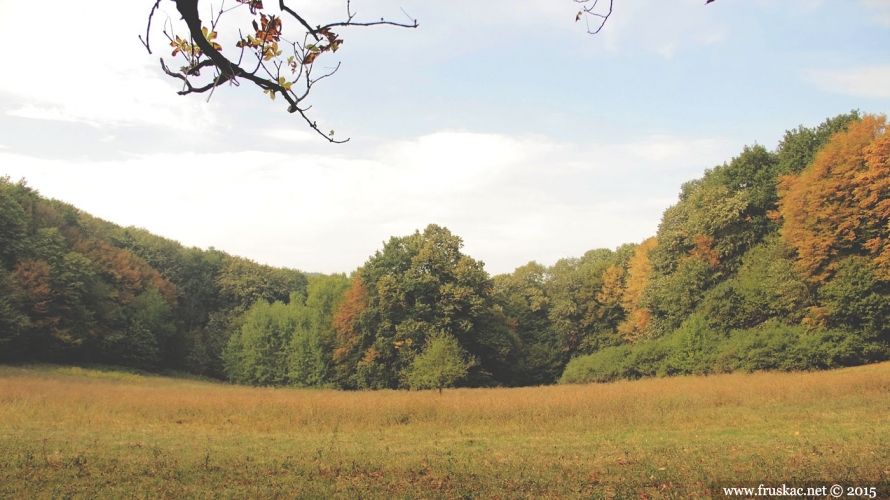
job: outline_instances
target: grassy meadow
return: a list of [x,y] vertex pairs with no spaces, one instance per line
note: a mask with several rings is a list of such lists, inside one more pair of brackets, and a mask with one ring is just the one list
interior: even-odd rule
[[828,486],[835,484],[876,487],[878,498],[890,498],[890,362],[828,372],[739,374],[516,389],[461,389],[419,392],[395,391],[360,392],[251,388],[204,381],[55,366],[0,367],[0,498],[700,498],[723,497],[723,486]]

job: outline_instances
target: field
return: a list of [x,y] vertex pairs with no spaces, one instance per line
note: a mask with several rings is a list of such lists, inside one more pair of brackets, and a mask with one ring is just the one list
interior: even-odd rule
[[890,499],[890,363],[828,372],[748,374],[646,380],[599,385],[504,389],[459,389],[436,392],[347,392],[237,387],[226,384],[107,371],[50,366],[0,367],[0,498],[717,498],[724,498],[723,487],[847,485],[876,488],[876,497]]

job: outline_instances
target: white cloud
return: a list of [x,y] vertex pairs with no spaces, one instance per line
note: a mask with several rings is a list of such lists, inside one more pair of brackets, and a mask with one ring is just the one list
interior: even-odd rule
[[890,65],[857,68],[846,70],[811,70],[805,75],[807,80],[814,84],[819,88],[826,91],[860,97],[882,99],[890,99]]
[[464,239],[469,254],[486,262],[489,272],[506,272],[533,259],[550,264],[558,258],[581,254],[588,249],[638,241],[654,234],[663,209],[675,200],[679,184],[728,156],[724,141],[691,139],[659,135],[620,145],[591,144],[580,147],[537,136],[512,136],[446,131],[381,145],[369,159],[250,151],[221,154],[153,154],[119,161],[73,162],[43,160],[6,152],[0,153],[1,174],[24,178],[44,195],[67,201],[92,214],[123,225],[135,225],[189,245],[210,246],[272,264],[324,272],[347,272],[362,264],[390,236],[408,234],[431,223],[442,224]]
[[[211,122],[211,108],[201,100],[176,96],[177,85],[159,73],[158,55],[148,55],[136,37],[144,28],[150,5],[139,2],[102,2],[98,0],[71,2],[56,0],[42,6],[50,14],[36,17],[32,6],[28,3],[3,1],[3,14],[0,18],[0,28],[7,40],[27,40],[27,50],[23,50],[21,43],[0,43],[0,56],[7,71],[16,73],[0,79],[0,91],[14,96],[6,114],[27,118],[81,122],[95,126],[118,125],[155,125],[179,129],[193,129]],[[167,47],[155,34],[155,49]],[[34,36],[35,22],[39,24],[40,36]],[[160,25],[166,16],[159,14],[155,21]]]
[[57,107],[39,107],[32,104],[25,104],[18,108],[6,111],[6,115],[39,120],[61,121],[68,122],[78,122],[87,124],[96,127],[101,126],[97,122],[81,118],[71,114],[67,110]]

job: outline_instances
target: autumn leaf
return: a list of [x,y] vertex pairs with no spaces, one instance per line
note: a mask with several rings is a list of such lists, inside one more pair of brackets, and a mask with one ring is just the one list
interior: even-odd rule
[[263,9],[263,5],[262,0],[236,0],[239,4],[247,4],[252,14],[255,14],[257,10]]
[[219,44],[214,41],[218,36],[215,31],[211,31],[206,27],[202,27],[202,31],[203,35],[208,42],[214,49],[218,50],[222,50],[222,48]]
[[276,42],[280,40],[281,32],[281,19],[273,15],[271,16],[266,16],[265,14],[261,14],[260,25],[257,25],[255,19],[252,24],[256,33],[256,37],[259,41],[266,42]]
[[263,58],[266,62],[282,54],[282,51],[278,49],[278,43],[273,42],[271,46],[264,48],[263,53]]

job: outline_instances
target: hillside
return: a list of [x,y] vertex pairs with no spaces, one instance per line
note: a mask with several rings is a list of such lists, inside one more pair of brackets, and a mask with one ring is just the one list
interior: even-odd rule
[[307,275],[297,270],[271,268],[213,249],[187,248],[141,229],[117,227],[58,201],[45,199],[23,182],[0,182],[0,361],[100,362],[155,370],[174,369],[252,385],[361,389],[520,386],[599,381],[682,374],[710,374],[743,371],[828,369],[890,360],[890,140],[884,117],[853,112],[827,120],[818,127],[790,129],[774,151],[757,144],[681,187],[678,203],[666,209],[657,234],[641,243],[596,250],[546,266],[533,261],[509,274],[490,276],[479,261],[463,253],[461,238],[435,223],[410,235],[392,238],[350,275]]

